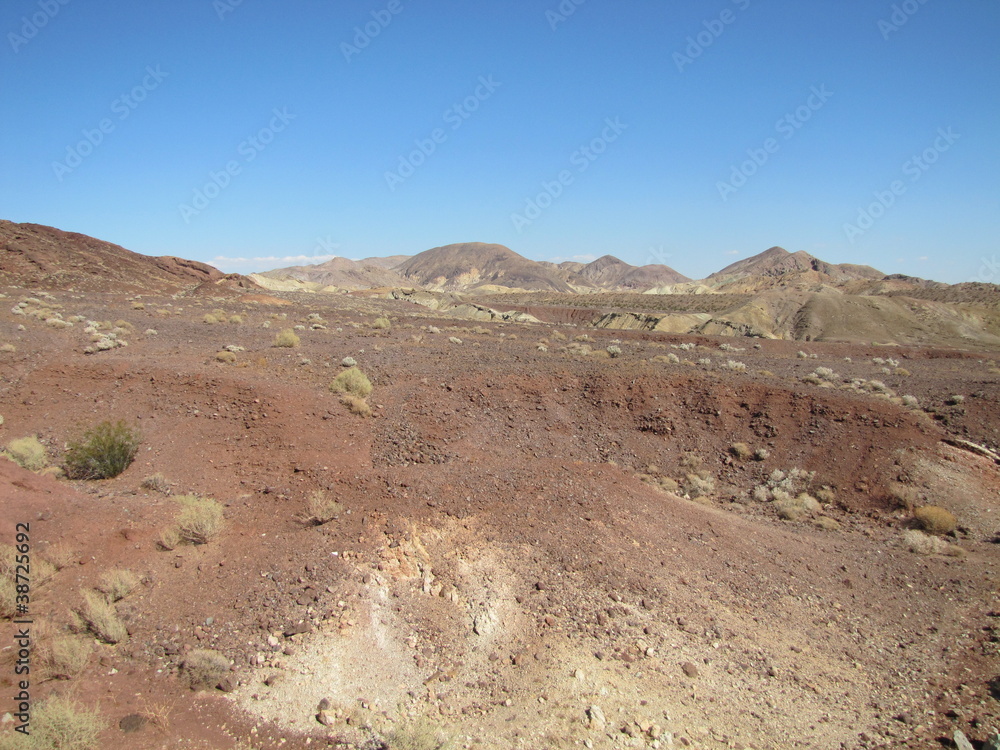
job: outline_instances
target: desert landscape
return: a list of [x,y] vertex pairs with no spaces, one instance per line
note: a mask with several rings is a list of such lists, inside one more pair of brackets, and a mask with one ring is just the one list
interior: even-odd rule
[[[30,674],[16,671],[24,644],[5,639],[0,748],[339,748],[399,750],[550,748],[848,749],[1000,746],[1000,291],[991,283],[947,285],[771,247],[696,281],[665,265],[632,266],[608,255],[590,263],[532,261],[503,246],[472,242],[413,250],[415,254],[234,275],[185,258],[148,256],[62,229],[0,220],[0,474],[3,612],[8,632],[30,631]],[[29,680],[31,737],[17,733],[21,680]],[[16,554],[30,555],[29,593],[20,612]]]

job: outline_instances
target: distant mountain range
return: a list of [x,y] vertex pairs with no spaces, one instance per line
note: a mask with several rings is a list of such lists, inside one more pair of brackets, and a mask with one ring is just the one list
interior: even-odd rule
[[781,279],[782,284],[842,284],[854,281],[871,281],[886,278],[881,272],[867,266],[827,263],[801,251],[792,253],[775,246],[760,254],[732,264],[698,283],[665,265],[632,266],[610,254],[588,263],[572,262],[555,263],[530,260],[502,245],[481,243],[460,243],[430,249],[415,255],[357,261],[337,258],[322,264],[273,270],[252,276],[264,287],[288,288],[288,282],[316,289],[333,287],[353,290],[386,287],[416,287],[430,291],[482,294],[533,291],[557,293],[739,291],[749,285],[772,286],[774,280]]
[[319,265],[299,266],[246,276],[224,273],[206,264],[173,256],[149,257],[94,238],[49,227],[0,220],[0,286],[105,293],[237,295],[248,289],[324,292],[371,290],[370,294],[412,302],[459,319],[564,322],[605,328],[820,341],[843,341],[891,344],[1000,347],[1000,291],[995,285],[966,283],[954,286],[901,275],[888,275],[868,266],[828,263],[801,251],[791,253],[777,246],[734,263],[701,280],[692,280],[663,265],[633,266],[609,254],[589,263],[532,261],[498,244],[464,243],[433,248],[417,254],[354,261],[340,257]]

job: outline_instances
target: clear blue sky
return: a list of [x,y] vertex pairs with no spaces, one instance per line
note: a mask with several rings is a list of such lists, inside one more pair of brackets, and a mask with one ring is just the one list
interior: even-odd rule
[[654,1],[372,0],[149,0],[129,4],[74,0],[5,0],[0,11],[0,82],[5,106],[0,126],[0,218],[46,224],[115,242],[140,253],[180,255],[244,272],[328,258],[416,253],[434,246],[465,241],[497,242],[538,260],[615,255],[631,263],[663,262],[695,278],[775,245],[820,256],[953,283],[981,276],[1000,283],[1000,52],[1000,3],[981,0],[720,0]]

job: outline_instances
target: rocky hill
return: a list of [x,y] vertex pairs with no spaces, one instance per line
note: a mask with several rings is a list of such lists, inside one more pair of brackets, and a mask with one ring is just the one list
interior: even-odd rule
[[98,292],[174,292],[206,285],[223,288],[257,288],[247,277],[226,274],[207,264],[171,256],[152,257],[133,252],[119,246],[81,234],[63,231],[49,226],[0,220],[0,284],[50,289],[69,289]]

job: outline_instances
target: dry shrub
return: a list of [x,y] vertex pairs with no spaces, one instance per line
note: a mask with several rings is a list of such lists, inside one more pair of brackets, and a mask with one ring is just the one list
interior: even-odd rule
[[114,644],[126,641],[128,637],[127,629],[118,616],[113,604],[101,593],[93,590],[85,590],[83,594],[84,604],[79,613],[91,632],[101,640],[107,643]]
[[57,543],[47,548],[44,553],[46,559],[52,564],[56,571],[62,570],[71,564],[76,561],[76,555],[73,549],[67,543]]
[[357,367],[350,367],[337,375],[329,386],[330,390],[336,393],[340,393],[352,395],[362,399],[366,398],[372,392],[373,387],[367,375]]
[[682,487],[683,494],[692,498],[708,496],[714,492],[715,488],[714,478],[710,475],[704,476],[697,474],[691,473],[686,475]]
[[753,453],[749,446],[745,443],[741,442],[737,442],[730,446],[729,451],[734,457],[741,460],[745,460],[751,457]]
[[939,506],[929,505],[917,508],[914,512],[914,518],[919,522],[923,529],[933,534],[948,534],[955,530],[957,526],[957,518],[949,511]]
[[341,403],[353,414],[364,417],[370,417],[372,414],[372,410],[366,400],[350,394],[346,394],[341,397]]
[[780,518],[792,521],[798,521],[805,517],[812,515],[820,510],[820,504],[814,497],[804,492],[794,497],[782,490],[778,489],[772,491],[777,512]]
[[895,506],[908,510],[912,510],[920,502],[920,495],[917,488],[897,482],[891,482],[888,487],[888,496]]
[[168,494],[170,490],[170,484],[162,473],[157,473],[143,479],[139,486],[143,489],[159,492],[163,494]]
[[35,706],[31,716],[30,735],[25,736],[5,733],[0,739],[0,750],[93,750],[99,747],[99,738],[107,724],[96,711],[88,710],[72,699],[61,695],[52,695],[43,702]]
[[172,526],[162,529],[158,539],[158,544],[164,549],[169,551],[174,549],[181,544],[181,536],[177,527]]
[[218,534],[223,525],[223,516],[222,507],[214,498],[186,495],[176,498],[181,505],[177,520],[176,530],[180,540],[193,544],[205,544]]
[[814,524],[820,529],[828,531],[836,531],[841,529],[841,524],[834,519],[828,516],[820,516],[814,520]]
[[293,348],[299,346],[300,342],[299,336],[291,328],[286,328],[276,334],[273,346],[276,347]]
[[237,356],[233,352],[224,350],[218,352],[214,355],[216,360],[223,363],[235,363],[237,360]]
[[903,532],[903,543],[909,551],[922,555],[941,554],[958,557],[964,556],[965,550],[938,537],[926,534],[916,529],[910,529]]
[[98,590],[105,594],[110,602],[116,602],[126,597],[136,589],[140,583],[139,577],[131,571],[126,569],[116,569],[104,572],[99,578]]
[[832,504],[836,499],[836,494],[834,489],[827,485],[825,485],[814,492],[815,497],[823,504],[826,505]]
[[425,722],[416,722],[411,724],[396,727],[387,735],[386,739],[391,750],[451,750],[456,746],[453,738],[441,735],[435,725]]
[[206,314],[203,318],[203,322],[207,324],[216,324],[220,322],[219,318],[212,314]]
[[238,315],[239,314],[235,314],[228,317],[228,323],[236,325],[242,324],[244,322],[242,316]]
[[343,510],[342,504],[332,497],[328,491],[317,489],[310,493],[307,499],[306,511],[302,518],[305,523],[318,526],[322,525],[336,518]]
[[230,663],[224,656],[217,651],[209,649],[194,649],[185,658],[182,665],[182,673],[189,686],[194,690],[215,688],[230,671]]
[[40,671],[45,679],[55,679],[68,680],[77,677],[85,670],[93,649],[93,643],[91,639],[79,636],[57,635],[52,637],[36,636],[36,656]]
[[388,318],[384,316],[379,316],[372,324],[372,328],[379,330],[386,330],[391,328],[391,322]]
[[11,619],[17,614],[16,597],[16,586],[13,580],[6,576],[0,577],[0,617],[7,619]]
[[6,448],[6,455],[21,467],[30,471],[40,471],[48,465],[48,456],[45,448],[39,441],[35,435],[10,441]]

